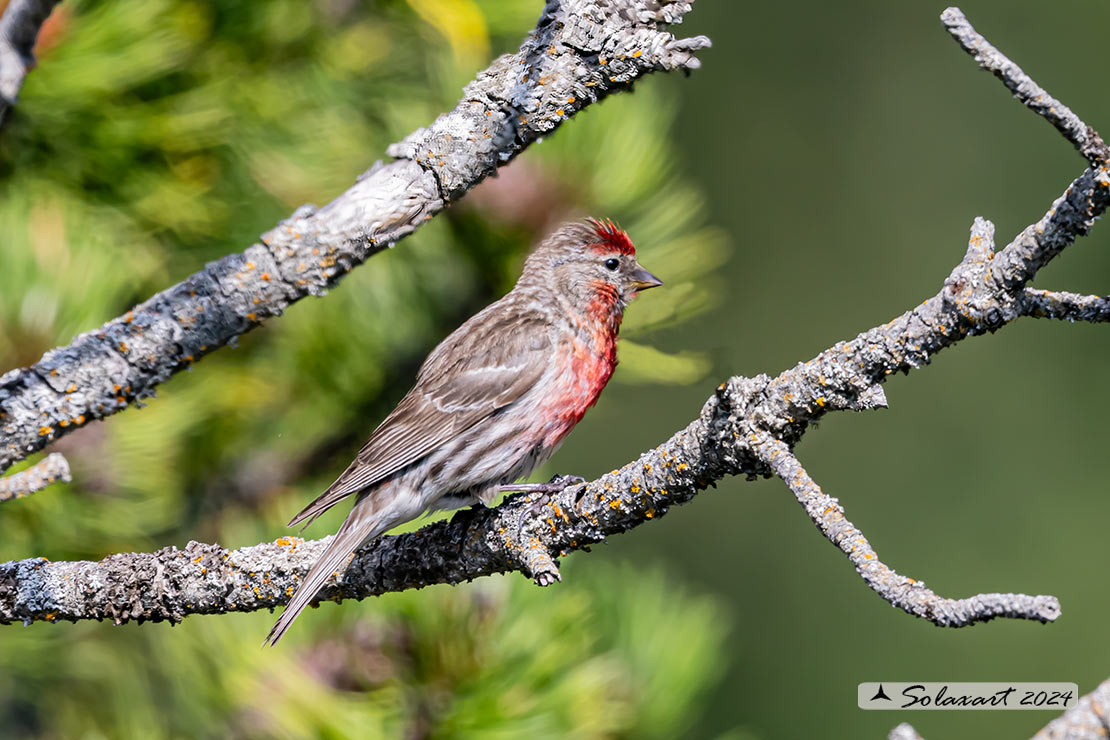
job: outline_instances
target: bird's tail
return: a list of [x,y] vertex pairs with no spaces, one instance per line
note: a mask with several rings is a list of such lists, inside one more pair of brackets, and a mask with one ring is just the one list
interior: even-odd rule
[[275,645],[299,614],[315,597],[329,577],[346,568],[348,558],[364,543],[376,538],[400,522],[392,505],[379,506],[384,490],[364,492],[360,495],[350,514],[324,552],[310,570],[291,598],[286,608],[268,635],[264,644]]

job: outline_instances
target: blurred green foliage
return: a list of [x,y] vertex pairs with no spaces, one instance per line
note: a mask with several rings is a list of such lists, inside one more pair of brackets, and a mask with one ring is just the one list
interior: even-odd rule
[[[219,257],[244,248],[299,204],[333,198],[394,141],[453,106],[463,85],[497,53],[513,50],[535,21],[538,4],[500,0],[417,0],[359,4],[343,0],[206,3],[172,0],[123,0],[111,3],[67,2],[56,10],[40,40],[39,62],[0,135],[0,369],[24,365]],[[195,539],[238,547],[284,534],[283,522],[328,483],[408,385],[420,360],[441,336],[512,284],[528,244],[561,220],[589,214],[617,218],[637,241],[643,263],[665,278],[669,289],[648,294],[630,312],[626,333],[633,337],[676,325],[711,307],[715,270],[728,255],[722,232],[703,226],[702,192],[678,171],[671,138],[676,106],[654,80],[589,110],[406,242],[348,277],[324,300],[306,301],[164,385],[148,406],[90,426],[56,444],[71,460],[76,482],[3,507],[0,558],[98,559],[115,551],[145,550]],[[673,737],[691,725],[726,661],[721,649],[728,623],[719,607],[655,569],[614,567],[595,555],[558,588],[539,591],[519,577],[397,595],[312,612],[276,652],[258,648],[272,614],[192,618],[180,626],[41,625],[0,630],[0,736],[62,738],[242,737]],[[626,341],[615,383],[693,383],[706,376],[710,362],[693,349],[671,353]],[[338,510],[308,534],[329,532],[344,514]]]

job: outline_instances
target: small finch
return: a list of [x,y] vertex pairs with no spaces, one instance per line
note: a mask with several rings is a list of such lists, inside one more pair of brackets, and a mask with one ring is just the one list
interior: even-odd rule
[[590,220],[563,226],[535,248],[525,262],[521,277],[509,293],[465,322],[430,354],[419,371],[414,387],[371,435],[355,460],[324,493],[293,518],[289,526],[311,522],[346,496],[356,495],[354,507],[321,557],[311,568],[266,640],[274,645],[332,574],[345,569],[352,553],[388,530],[426,512],[488,502],[503,490],[543,490],[544,485],[510,484],[526,476],[550,456],[598,398],[617,364],[616,342],[625,306],[640,292],[663,283],[639,265],[630,238],[610,221]]

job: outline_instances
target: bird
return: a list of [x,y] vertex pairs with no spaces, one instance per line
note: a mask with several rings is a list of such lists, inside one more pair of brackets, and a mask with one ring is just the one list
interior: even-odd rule
[[638,264],[632,240],[613,221],[590,218],[561,226],[537,245],[526,258],[520,278],[508,293],[467,320],[432,351],[418,371],[415,384],[373,432],[357,456],[331,486],[293,518],[288,526],[307,525],[341,500],[355,496],[353,508],[328,546],[301,582],[265,641],[273,647],[331,576],[345,570],[353,553],[389,530],[426,512],[490,503],[495,495],[506,490],[551,490],[549,484],[514,484],[549,458],[601,394],[617,364],[617,339],[625,308],[639,293],[664,283]]

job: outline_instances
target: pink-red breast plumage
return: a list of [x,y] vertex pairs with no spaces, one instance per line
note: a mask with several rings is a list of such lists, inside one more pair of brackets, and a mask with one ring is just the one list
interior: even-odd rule
[[610,221],[590,220],[561,227],[532,251],[513,290],[468,320],[433,350],[418,373],[414,387],[374,431],[354,461],[326,491],[291,520],[290,526],[310,522],[339,501],[355,494],[355,506],[326,550],[304,579],[266,640],[274,645],[303,608],[309,604],[330,575],[344,570],[353,552],[382,533],[429,510],[454,508],[479,502],[487,504],[500,487],[521,479],[547,459],[595,402],[617,365],[616,340],[626,304],[639,292],[662,283],[638,265],[630,238]]

